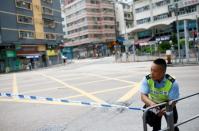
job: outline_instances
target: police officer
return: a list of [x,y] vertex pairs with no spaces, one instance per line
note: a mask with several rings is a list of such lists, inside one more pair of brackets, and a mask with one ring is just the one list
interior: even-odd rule
[[[154,60],[151,67],[151,73],[143,78],[143,79],[140,86],[141,98],[141,99],[145,104],[144,108],[148,107],[153,106],[160,103],[165,102],[179,98],[179,88],[178,84],[175,79],[168,74],[166,74],[166,70],[167,66],[166,61],[163,59],[159,58],[155,60]],[[161,129],[161,119],[164,114],[165,116],[165,107],[158,107],[158,114],[157,112],[149,111],[146,117],[146,121],[152,128],[153,126],[153,131],[157,131]],[[174,119],[174,123],[177,123],[178,117],[178,115],[175,104],[173,107]],[[175,131],[179,131],[178,126],[177,128],[176,126]]]

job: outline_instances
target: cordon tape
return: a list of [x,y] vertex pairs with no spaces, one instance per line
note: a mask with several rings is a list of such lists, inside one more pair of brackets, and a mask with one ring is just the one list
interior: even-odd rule
[[81,101],[77,101],[65,99],[61,99],[48,97],[32,96],[26,95],[17,94],[7,93],[1,93],[0,91],[0,97],[5,97],[19,99],[27,100],[31,100],[38,101],[38,100],[51,102],[58,102],[68,104],[66,103],[71,104],[78,104],[86,106],[94,107],[109,108],[123,109],[132,110],[137,110],[144,111],[145,109],[143,108],[131,107],[120,105],[105,103],[97,103],[93,102]]

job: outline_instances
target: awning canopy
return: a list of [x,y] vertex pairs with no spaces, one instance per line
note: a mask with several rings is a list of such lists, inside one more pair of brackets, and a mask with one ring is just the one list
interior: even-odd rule
[[28,58],[38,58],[43,54],[38,53],[36,54],[17,54],[17,56],[22,56]]
[[123,37],[117,37],[116,39],[118,42],[123,43],[125,40],[125,38]]
[[150,40],[153,39],[151,37],[149,38],[142,39],[135,41],[135,45],[139,44],[140,45],[148,45]]

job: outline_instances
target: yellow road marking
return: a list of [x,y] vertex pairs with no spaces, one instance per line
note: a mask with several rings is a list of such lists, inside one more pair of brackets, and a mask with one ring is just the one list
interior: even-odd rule
[[39,104],[43,104],[58,105],[65,105],[80,106],[84,106],[78,103],[65,103],[53,101],[49,102],[51,101],[47,101],[35,100],[28,100],[22,99],[24,100],[20,99],[12,99],[0,98],[0,102],[10,102],[25,103],[30,103]]
[[76,85],[85,85],[95,83],[105,81],[111,80],[109,79],[102,79],[104,80],[99,80],[87,82],[83,82]]
[[100,99],[95,96],[88,93],[78,88],[68,84],[56,78],[51,76],[47,76],[46,74],[40,73],[41,75],[45,77],[55,81],[65,86],[66,87],[78,92],[84,96],[85,96],[91,99],[96,102],[100,103],[104,103],[104,101]]
[[18,90],[17,83],[16,74],[14,72],[13,77],[13,86],[12,90],[13,88],[12,93],[14,94],[18,94]]
[[136,83],[132,89],[120,98],[116,101],[121,102],[123,102],[128,100],[132,98],[132,96],[136,94],[139,89],[139,87],[140,83]]
[[87,75],[100,77],[103,78],[113,80],[124,82],[130,84],[135,84],[135,82],[133,82],[129,81],[116,78],[109,77],[95,74],[87,74]]
[[[92,92],[89,93],[92,94],[95,95],[93,94],[98,94],[110,92],[123,89],[131,87],[133,85],[129,85],[127,86],[126,86],[115,88],[103,90]],[[84,95],[73,95],[75,96],[70,96],[62,98],[60,99],[64,99],[75,98],[81,97]]]

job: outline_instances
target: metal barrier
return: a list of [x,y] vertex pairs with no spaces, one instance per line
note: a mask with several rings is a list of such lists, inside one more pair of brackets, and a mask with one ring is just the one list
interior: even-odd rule
[[166,107],[166,114],[165,114],[167,117],[167,128],[162,129],[159,131],[174,131],[174,128],[184,124],[197,118],[199,118],[199,114],[181,122],[174,124],[173,115],[173,106],[176,102],[189,98],[194,96],[199,95],[199,92],[185,97],[184,97],[174,100],[167,102],[161,103],[151,107],[146,108],[145,112],[144,110],[143,119],[143,127],[144,131],[147,131],[147,125],[146,118],[148,111],[150,111],[160,106],[161,106],[165,105]]

